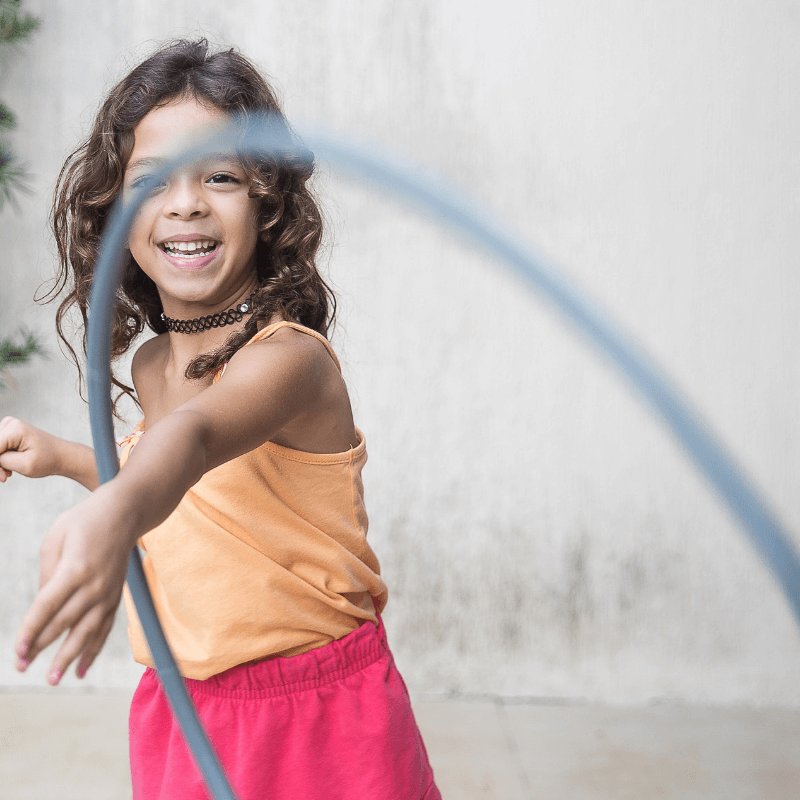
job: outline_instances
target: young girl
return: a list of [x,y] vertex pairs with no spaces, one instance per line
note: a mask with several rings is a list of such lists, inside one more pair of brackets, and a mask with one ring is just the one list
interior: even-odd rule
[[[130,371],[144,419],[123,442],[122,470],[99,489],[92,451],[6,417],[0,424],[0,482],[16,472],[33,477],[56,474],[72,477],[94,493],[55,521],[42,546],[40,590],[21,626],[16,646],[20,671],[65,631],[70,631],[53,660],[49,680],[54,686],[75,659],[82,678],[108,637],[123,589],[129,553],[138,541],[146,551],[144,567],[160,619],[201,719],[239,798],[410,800],[440,798],[407,694],[388,647],[380,615],[388,599],[376,557],[366,541],[367,523],[360,472],[366,460],[365,438],[355,426],[340,366],[326,336],[334,311],[334,299],[315,267],[322,220],[307,185],[309,164],[221,155],[181,169],[150,196],[129,231],[127,264],[114,316],[112,355],[123,355],[147,325],[158,335],[137,349]],[[57,328],[70,306],[77,306],[86,321],[88,295],[101,234],[114,200],[134,187],[170,154],[176,136],[196,133],[237,113],[281,111],[269,86],[249,62],[234,51],[212,53],[203,40],[171,44],[140,64],[111,91],[85,144],[69,157],[60,175],[54,206],[54,227],[61,263],[59,286],[69,290],[57,313]],[[130,707],[130,751],[134,799],[190,800],[209,797],[166,701],[126,586],[125,595],[134,658],[147,667]]]

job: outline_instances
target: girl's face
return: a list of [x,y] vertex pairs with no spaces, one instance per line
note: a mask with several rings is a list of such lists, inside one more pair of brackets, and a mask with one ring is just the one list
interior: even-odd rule
[[[256,224],[258,200],[248,197],[249,185],[246,174],[235,156],[217,156],[188,166],[172,175],[142,206],[129,232],[128,245],[136,262],[157,285],[167,317],[189,314],[193,317],[227,304],[245,288],[250,288],[256,275],[255,252],[258,235]],[[226,121],[229,117],[222,111],[187,97],[150,111],[134,129],[134,146],[125,171],[123,193],[136,186],[138,181],[155,171],[175,150],[175,140],[199,133],[205,126]]]

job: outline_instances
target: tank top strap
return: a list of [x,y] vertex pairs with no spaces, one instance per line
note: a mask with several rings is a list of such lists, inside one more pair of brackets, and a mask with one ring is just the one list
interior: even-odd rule
[[141,436],[144,432],[145,429],[144,418],[133,428],[133,430],[119,441],[117,443],[118,446],[122,447],[133,440]]
[[[330,343],[326,338],[316,331],[312,329],[295,322],[285,320],[281,320],[264,328],[252,337],[244,346],[267,339],[280,329],[285,327],[289,327],[318,339],[325,347],[327,351],[340,373],[342,372],[341,365]],[[227,361],[214,377],[214,383],[221,378],[227,366]]]

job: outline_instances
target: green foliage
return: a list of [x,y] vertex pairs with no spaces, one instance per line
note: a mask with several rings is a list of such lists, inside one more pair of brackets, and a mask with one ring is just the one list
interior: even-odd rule
[[[22,0],[0,0],[0,58],[7,58],[17,44],[24,41],[39,27],[40,21],[30,14],[23,14],[20,7]],[[16,338],[0,339],[0,388],[5,388],[4,373],[7,368],[27,363],[36,355],[43,355],[43,349],[34,335],[23,330]],[[25,171],[11,151],[6,141],[0,139],[0,208],[8,201],[14,204],[14,192],[27,191]],[[5,134],[14,129],[16,122],[15,114],[4,104],[0,102],[0,134]]]
[[[0,0],[0,57],[6,57],[10,47],[27,39],[40,25],[39,19],[29,14],[23,14],[20,8],[21,0]],[[8,201],[14,204],[13,193],[17,191],[27,191],[25,170],[19,165],[6,143],[0,141],[0,208]],[[16,126],[16,117],[5,104],[0,103],[0,133],[6,133]]]
[[9,130],[14,128],[16,124],[16,118],[12,111],[4,104],[0,101],[0,130]]
[[11,43],[21,41],[30,36],[40,26],[40,20],[32,15],[20,13],[20,0],[0,0],[0,43]]
[[17,161],[4,145],[0,143],[0,208],[6,202],[10,202],[16,209],[16,203],[14,192],[23,192],[28,193],[30,190],[27,184],[28,173]]
[[36,355],[44,355],[44,350],[32,332],[21,331],[18,339],[0,339],[0,388],[6,388],[3,379],[3,374],[6,368],[27,363]]

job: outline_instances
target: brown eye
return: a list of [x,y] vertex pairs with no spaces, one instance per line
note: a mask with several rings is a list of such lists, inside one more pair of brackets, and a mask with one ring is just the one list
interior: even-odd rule
[[145,174],[147,175],[142,175],[131,181],[130,188],[135,189],[140,189],[154,190],[165,186],[165,182],[156,183],[153,176]]
[[216,173],[208,179],[208,182],[213,184],[236,183],[238,184],[240,181],[232,175],[225,173]]

